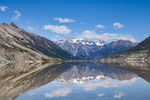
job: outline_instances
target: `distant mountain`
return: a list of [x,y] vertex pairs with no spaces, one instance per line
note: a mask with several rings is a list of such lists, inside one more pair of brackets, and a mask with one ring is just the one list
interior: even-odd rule
[[62,39],[60,40],[55,42],[56,44],[65,50],[69,52],[69,53],[74,55],[75,56],[80,58],[85,57],[90,57],[94,53],[99,50],[106,44],[108,44],[104,41],[100,41],[102,40],[96,41],[89,40],[85,39],[79,38],[70,37],[72,38],[68,38]]
[[58,59],[68,59],[72,58],[72,54],[71,56],[67,51],[65,51],[58,46],[56,44],[49,40],[45,38],[32,33],[26,31],[20,28],[16,25],[13,23],[9,24],[3,23],[4,24],[0,24],[0,56],[1,56],[6,59],[13,61],[29,62],[46,60],[46,59],[50,61]]
[[130,41],[125,40],[121,40],[113,41],[112,43],[108,43],[102,40],[94,41],[86,39],[79,38],[75,38],[71,37],[72,38],[68,38],[62,39],[61,40],[54,42],[63,49],[67,51],[71,54],[77,57],[82,58],[92,58],[97,59],[102,57],[105,56],[116,53],[126,50],[137,45],[137,43],[134,43]]
[[95,53],[95,54],[93,55],[98,57],[99,55],[100,58],[106,56],[117,53],[124,51],[133,47],[137,45],[138,44],[127,40],[117,40],[115,41],[114,41],[104,46],[103,47],[103,48]]
[[130,62],[137,62],[142,64],[143,63],[150,63],[150,37],[148,37],[148,38],[140,43],[136,46],[130,49],[120,53],[108,56],[105,57],[100,60],[101,62],[106,63],[115,63],[113,62],[118,63],[122,63],[127,62],[125,63],[133,64]]

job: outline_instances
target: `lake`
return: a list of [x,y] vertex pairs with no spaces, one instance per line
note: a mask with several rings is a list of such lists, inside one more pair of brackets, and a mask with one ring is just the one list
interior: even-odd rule
[[9,65],[1,67],[0,70],[0,98],[6,100],[4,99],[23,100],[150,100],[150,83],[149,70],[136,70],[122,69],[118,67],[113,67],[101,64],[102,63],[93,62],[89,62],[91,63],[66,63],[58,64],[32,65],[28,65],[31,67],[21,67],[17,66],[17,67]]

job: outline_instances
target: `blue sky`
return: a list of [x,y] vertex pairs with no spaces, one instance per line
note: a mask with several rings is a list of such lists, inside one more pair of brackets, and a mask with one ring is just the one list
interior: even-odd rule
[[117,39],[121,39],[135,41],[139,42],[147,38],[150,34],[150,0],[0,0],[0,23],[6,22],[7,23],[14,22],[20,27],[28,31],[38,34],[47,38],[54,41],[59,39],[73,36],[76,37],[89,38],[87,39],[96,40],[101,39],[110,42]]

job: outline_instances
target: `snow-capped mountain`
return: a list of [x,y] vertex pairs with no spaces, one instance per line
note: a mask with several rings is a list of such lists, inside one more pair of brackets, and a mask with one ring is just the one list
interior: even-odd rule
[[71,37],[72,38],[68,38],[62,39],[60,40],[55,42],[55,43],[65,50],[69,52],[71,54],[77,57],[81,57],[79,58],[85,57],[89,57],[96,52],[101,49],[102,49],[103,46],[107,44],[108,43],[102,40],[95,41],[81,38],[77,38]]
[[69,43],[76,44],[89,45],[103,46],[104,45],[108,43],[102,40],[93,41],[91,40],[80,38],[70,37],[72,38],[68,38],[62,39],[56,42],[56,43],[61,44],[68,42]]
[[91,58],[98,59],[104,56],[110,55],[116,53],[121,52],[125,50],[129,49],[137,45],[137,43],[134,43],[130,41],[126,40],[116,40],[110,43],[108,43],[102,40],[97,40],[97,41],[80,38],[76,38],[72,37],[70,38],[69,38],[61,39],[61,40],[54,42],[63,49],[67,51],[71,54],[76,57],[83,58]]

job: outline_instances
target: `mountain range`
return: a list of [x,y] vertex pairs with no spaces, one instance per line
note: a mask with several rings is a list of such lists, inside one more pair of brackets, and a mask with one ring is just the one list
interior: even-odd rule
[[97,41],[80,38],[76,38],[72,37],[71,38],[67,38],[56,41],[55,43],[63,49],[67,51],[74,56],[80,58],[87,58],[96,59],[101,58],[105,56],[113,54],[124,51],[133,47],[137,45],[138,44],[127,40],[117,40],[110,43],[105,42],[107,41],[101,40],[97,40]]

